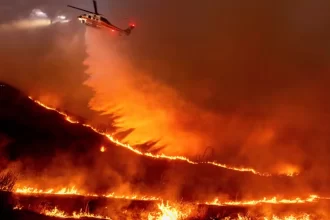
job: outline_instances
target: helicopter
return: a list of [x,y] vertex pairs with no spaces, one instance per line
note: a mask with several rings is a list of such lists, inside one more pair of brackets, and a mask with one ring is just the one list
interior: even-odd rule
[[97,3],[96,0],[93,0],[94,10],[94,12],[89,11],[84,9],[69,5],[67,6],[75,9],[89,13],[87,14],[83,14],[77,17],[79,21],[83,24],[93,27],[98,28],[106,28],[111,30],[112,32],[117,31],[121,36],[121,34],[130,35],[132,30],[135,28],[135,24],[131,24],[127,29],[122,29],[110,23],[105,17],[98,13]]

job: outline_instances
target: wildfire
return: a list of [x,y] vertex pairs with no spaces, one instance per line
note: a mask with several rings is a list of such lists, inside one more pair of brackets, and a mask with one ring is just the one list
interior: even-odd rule
[[100,149],[100,152],[105,152],[106,150],[104,146],[103,145]]
[[274,215],[270,218],[265,217],[264,220],[310,220],[310,215],[306,214],[304,214],[300,216],[289,215],[291,216],[278,217]]
[[29,194],[50,195],[76,195],[90,197],[101,197],[117,199],[133,200],[154,201],[160,200],[160,198],[159,197],[151,196],[143,196],[132,194],[134,195],[118,195],[113,192],[112,193],[100,195],[94,194],[83,193],[79,191],[73,187],[69,188],[69,187],[65,188],[61,188],[60,190],[49,189],[47,190],[43,190],[30,187],[25,187],[21,188],[16,188],[15,193],[20,194]]
[[24,187],[22,188],[17,188],[15,191],[16,193],[21,194],[46,194],[63,195],[81,195],[79,194],[77,189],[74,188],[76,187],[68,188],[62,188],[59,190],[50,189],[46,190],[37,189],[30,187]]
[[[148,220],[179,220],[188,219],[192,212],[191,208],[184,208],[176,204],[170,206],[167,202],[165,205],[162,201],[158,206],[159,211],[153,212],[148,214]],[[104,219],[111,220],[111,218],[107,216],[104,216],[81,211],[79,212],[73,212],[71,215],[55,207],[55,208],[51,209],[47,209],[39,213],[47,216],[61,218],[80,219],[85,218]],[[285,216],[281,216],[281,217],[274,215],[270,217],[258,217],[244,216],[238,213],[237,217],[225,217],[224,220],[250,220],[254,219],[261,220],[310,220],[312,219],[309,214],[304,213],[302,214],[292,214]],[[21,207],[13,209],[23,209]]]
[[179,207],[171,206],[170,206],[167,201],[166,206],[163,202],[157,205],[160,211],[156,213],[149,213],[148,218],[148,220],[176,220],[183,219],[187,218],[190,214],[191,213],[191,209],[183,209]]
[[109,193],[111,194],[102,195],[103,197],[110,198],[120,199],[133,200],[138,200],[149,201],[153,201],[162,200],[158,197],[154,196],[146,196],[132,195],[128,196],[122,195],[115,195],[115,193]]
[[[100,195],[96,194],[83,193],[79,191],[74,187],[65,187],[58,190],[50,189],[46,190],[38,189],[30,187],[24,187],[22,188],[16,188],[15,193],[18,194],[25,194],[30,195],[28,194],[49,195],[75,195],[89,197],[99,197],[115,199],[133,200],[148,201],[162,201],[163,199],[159,197],[133,194],[131,195],[120,195],[113,193],[115,192]],[[330,198],[326,197],[321,197],[317,195],[310,195],[304,199],[298,197],[293,199],[285,199],[287,198],[279,199],[276,197],[269,198],[264,198],[259,200],[227,201],[221,201],[217,198],[212,201],[202,202],[196,204],[201,204],[217,206],[253,206],[261,204],[295,204],[312,203],[316,202],[320,200],[330,200]],[[166,207],[163,203],[158,206],[162,210],[167,210],[164,208],[170,209],[170,207],[167,203]]]
[[[188,163],[196,165],[199,164],[207,164],[227,169],[242,172],[249,172],[257,175],[264,176],[273,176],[269,173],[260,172],[252,168],[241,167],[237,167],[210,161],[204,162],[196,162],[182,156],[170,156],[162,154],[160,154],[144,153],[134,148],[128,144],[121,143],[120,141],[116,139],[111,135],[100,131],[92,126],[88,124],[81,124],[84,126],[89,128],[95,132],[107,138],[108,140],[117,145],[128,149],[133,152],[140,155],[157,159],[179,160],[184,161]],[[80,122],[73,120],[70,116],[65,113],[60,111],[55,108],[50,107],[44,104],[37,100],[35,100],[31,97],[29,97],[30,99],[39,105],[49,110],[54,111],[55,111],[63,116],[69,122],[75,124],[80,124]],[[292,176],[292,172],[284,174],[287,176]],[[103,152],[102,150],[101,148],[101,152]]]
[[54,209],[50,210],[45,210],[42,214],[46,215],[47,216],[62,218],[73,218],[77,219],[84,218],[89,218],[106,219],[111,219],[110,217],[98,215],[92,214],[85,212],[80,211],[79,213],[75,212],[72,213],[72,215],[69,215],[63,211],[59,210],[56,206]]
[[294,215],[292,214],[288,216],[279,217],[275,215],[274,215],[271,217],[266,217],[254,218],[247,216],[243,216],[239,214],[238,213],[237,217],[233,218],[228,217],[223,219],[228,220],[250,220],[254,219],[263,220],[310,220],[310,215],[308,214]]
[[[225,164],[222,164],[214,162],[201,162],[204,163],[209,164],[220,167],[232,170],[243,172],[250,172],[257,175],[264,176],[273,176],[269,173],[264,173],[254,170],[256,169],[250,168],[241,168],[229,166]],[[288,176],[292,176],[291,173],[287,173],[286,175]]]
[[23,206],[17,205],[12,209],[17,210],[22,210],[23,208]]
[[[322,199],[330,200],[330,198],[317,196],[318,195],[311,195],[303,199],[298,197],[294,199],[279,199],[275,197],[269,199],[265,198],[260,200],[232,201],[226,201],[222,202],[217,199],[211,202],[199,203],[180,204],[175,202],[167,203],[169,202],[164,203],[162,199],[158,197],[131,195],[117,195],[113,193],[101,195],[91,194],[85,194],[80,192],[74,187],[67,187],[56,190],[52,189],[44,190],[27,187],[15,189],[15,193],[20,194],[55,195],[75,195],[95,197],[99,197],[117,199],[135,200],[154,201],[162,201],[161,203],[157,204],[158,210],[154,212],[148,213],[148,220],[175,220],[186,219],[191,216],[195,207],[200,204],[219,206],[253,206],[265,204],[295,204],[312,203],[317,202]],[[56,208],[50,210],[48,209],[40,213],[45,215],[62,218],[73,218],[77,219],[84,218],[111,219],[109,217],[92,214],[80,211],[81,212],[73,212],[71,215],[55,207]],[[281,217],[275,215],[255,218],[256,217],[244,216],[238,214],[236,218],[227,217],[225,220],[250,220],[254,219],[263,220],[310,220],[310,215],[306,214],[291,214],[287,216]],[[22,210],[22,206],[17,205],[14,209]]]
[[310,203],[315,202],[321,199],[329,199],[327,198],[322,198],[316,195],[311,195],[305,199],[298,198],[292,199],[278,199],[275,197],[274,197],[270,199],[265,198],[261,200],[257,200],[239,201],[232,201],[222,202],[218,199],[213,200],[215,201],[209,202],[204,203],[208,205],[225,206],[246,206],[262,204],[293,204]]

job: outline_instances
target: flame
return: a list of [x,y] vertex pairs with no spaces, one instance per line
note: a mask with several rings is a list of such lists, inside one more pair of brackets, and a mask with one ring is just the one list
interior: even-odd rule
[[309,195],[309,197],[302,199],[298,197],[294,199],[277,199],[277,197],[274,197],[270,199],[265,198],[260,200],[256,200],[238,201],[230,201],[222,202],[217,198],[211,202],[206,202],[205,204],[209,205],[224,206],[246,206],[262,204],[295,204],[310,203],[315,202],[321,199],[330,199],[325,197],[320,197],[316,195]]
[[273,172],[284,175],[291,176],[295,176],[299,175],[300,171],[300,168],[297,166],[293,164],[285,163],[281,163],[277,164],[274,164]]
[[55,209],[49,210],[45,210],[44,213],[45,215],[54,217],[67,218],[68,218],[67,214],[63,211],[57,209],[57,207],[53,208]]
[[[209,161],[207,162],[203,162],[201,163],[209,164],[220,167],[236,171],[243,172],[250,172],[257,175],[269,177],[269,176],[273,176],[269,173],[264,173],[254,170],[256,169],[250,168],[243,168],[245,167],[240,168],[226,165],[227,164],[222,164],[214,162],[209,162]],[[292,176],[291,173],[287,173],[286,175],[288,176]]]
[[16,188],[15,193],[22,194],[46,194],[63,195],[81,195],[79,194],[77,189],[74,188],[76,187],[66,188],[62,188],[58,190],[51,189],[45,190],[37,189],[30,187],[25,187],[21,188]]
[[[159,212],[149,213],[148,216],[148,220],[176,220],[187,219],[191,213],[191,209],[183,209],[178,206],[180,205],[174,205],[170,206],[167,201],[166,206],[163,202],[158,205]],[[40,213],[47,216],[61,218],[70,218],[76,219],[87,218],[104,219],[111,220],[111,218],[107,216],[98,215],[80,211],[81,212],[73,212],[71,216],[64,211],[60,210],[56,207],[50,210],[45,210]],[[262,217],[257,219],[270,220],[311,220],[310,215],[306,213],[301,214],[291,214],[287,216],[283,216],[281,217],[274,215],[270,217]],[[244,216],[238,213],[237,217],[232,218],[228,217],[224,218],[226,220],[249,220],[256,219],[249,216]],[[19,210],[23,209],[20,205]],[[16,207],[13,209],[17,209]]]
[[310,220],[310,215],[306,214],[304,214],[300,216],[289,215],[291,216],[278,217],[274,215],[270,218],[265,217],[264,220]]
[[[100,195],[96,194],[86,193],[79,191],[74,187],[64,187],[58,190],[50,189],[45,190],[28,187],[17,188],[13,191],[17,194],[28,194],[51,195],[76,195],[90,197],[100,197],[116,199],[134,200],[149,201],[163,201],[163,199],[159,197],[155,196],[139,195],[135,194],[129,195],[119,195],[114,192]],[[252,206],[262,204],[295,204],[312,203],[316,202],[320,200],[330,200],[330,197],[321,197],[317,195],[310,195],[304,199],[298,197],[293,199],[278,199],[277,197],[273,197],[269,199],[265,198],[259,200],[227,201],[221,201],[217,198],[212,201],[203,202],[198,204],[202,204],[218,206]]]
[[[264,176],[267,177],[272,176],[272,174],[265,172],[260,172],[252,168],[241,167],[237,167],[210,161],[204,162],[196,162],[182,156],[169,156],[164,154],[160,154],[144,153],[134,148],[128,144],[121,143],[120,141],[116,139],[111,135],[100,131],[95,128],[91,125],[87,124],[81,124],[84,126],[89,128],[95,132],[105,137],[111,142],[119,146],[126,148],[135,153],[140,155],[157,159],[178,160],[180,160],[194,165],[201,164],[207,164],[227,169],[242,172],[249,172],[260,176]],[[39,105],[49,110],[54,111],[55,111],[63,116],[69,122],[75,124],[80,124],[80,122],[73,119],[68,115],[67,114],[56,109],[48,106],[44,104],[37,100],[35,100],[31,97],[28,97],[32,100]],[[292,176],[292,172],[285,174],[287,176]]]
[[16,188],[14,192],[17,194],[27,194],[52,195],[74,195],[90,197],[101,197],[117,199],[134,200],[153,201],[162,200],[158,197],[154,196],[139,195],[135,194],[131,195],[118,195],[114,192],[102,195],[85,193],[79,191],[74,187],[68,188],[70,187],[65,187],[58,190],[50,189],[45,190],[33,188],[31,187],[24,187],[20,188]]
[[148,220],[175,220],[184,219],[188,217],[191,212],[191,209],[185,210],[180,209],[179,207],[171,206],[170,206],[167,201],[166,206],[163,202],[157,205],[160,211],[156,213],[149,213],[148,218]]
[[153,201],[162,200],[158,197],[154,196],[147,196],[131,195],[130,196],[124,195],[115,195],[115,193],[109,193],[111,194],[102,195],[103,197],[110,198],[120,199],[133,200],[140,200],[149,201]]
[[82,210],[81,209],[79,213],[75,212],[73,212],[72,215],[69,215],[63,211],[59,210],[56,206],[54,209],[50,210],[45,210],[42,214],[46,215],[47,216],[62,218],[73,218],[77,219],[84,218],[89,218],[106,219],[111,219],[110,217],[98,215],[92,214],[86,212],[82,212]]
[[13,209],[14,210],[22,210],[23,208],[24,207],[20,205],[16,205]]
[[[221,206],[254,206],[264,204],[294,204],[315,203],[322,199],[330,200],[328,197],[321,197],[317,195],[310,195],[304,199],[299,198],[291,199],[279,199],[275,197],[269,199],[265,198],[260,200],[232,201],[226,201],[222,202],[217,199],[211,202],[199,203],[192,203],[185,205],[173,202],[170,206],[167,201],[165,205],[162,198],[152,196],[128,195],[116,195],[115,193],[111,193],[102,195],[81,193],[74,187],[68,187],[57,190],[52,189],[42,190],[29,187],[24,187],[15,189],[15,193],[20,194],[55,195],[77,195],[93,197],[100,197],[116,199],[134,200],[155,201],[161,201],[161,203],[157,204],[158,210],[154,212],[148,213],[148,220],[174,220],[185,219],[192,214],[192,208],[199,204]],[[75,212],[70,215],[60,210],[56,206],[53,210],[45,210],[42,214],[49,216],[64,218],[76,218],[76,219],[88,217],[88,218],[109,219],[109,217],[92,214],[80,211],[79,213]],[[306,214],[292,214],[287,216],[281,217],[274,215],[260,218],[264,220],[310,220],[310,215]],[[248,220],[255,219],[248,216],[242,216],[238,214],[237,218],[224,218],[228,220]],[[24,207],[18,205],[13,208],[21,210]]]
[[[304,214],[296,215],[290,214],[292,215],[287,216],[279,217],[275,215],[269,218],[269,217],[258,218],[258,219],[267,220],[310,220],[310,215],[305,213]],[[228,217],[224,219],[227,220],[249,220],[256,219],[248,216],[243,216],[239,214],[238,213],[237,217],[233,218]]]
[[105,152],[106,150],[107,149],[103,146],[100,148],[100,152]]

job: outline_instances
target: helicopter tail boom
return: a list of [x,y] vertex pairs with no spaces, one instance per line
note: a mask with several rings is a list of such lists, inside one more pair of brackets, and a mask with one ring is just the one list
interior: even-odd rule
[[126,29],[124,31],[127,36],[131,34],[131,32],[135,27],[135,25],[131,25]]

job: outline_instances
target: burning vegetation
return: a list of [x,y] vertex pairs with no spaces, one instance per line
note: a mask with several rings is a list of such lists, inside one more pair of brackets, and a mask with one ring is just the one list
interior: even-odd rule
[[[141,24],[141,32],[128,40],[102,34],[99,30],[81,28],[69,19],[77,17],[57,9],[63,8],[63,1],[28,1],[14,0],[1,6],[0,36],[3,43],[0,79],[25,91],[27,95],[0,81],[0,219],[35,220],[81,219],[148,220],[330,220],[330,171],[329,160],[330,126],[328,29],[330,1],[295,3],[280,1],[270,6],[270,2],[229,1],[189,2],[189,11],[185,1],[164,1],[160,4],[134,4],[123,11],[118,6],[115,13],[131,15],[129,19],[137,19]],[[22,15],[34,8],[29,17]],[[196,13],[201,15],[196,22]]]
[[[181,156],[173,156],[145,151],[139,147],[125,143],[114,135],[84,122],[69,114],[46,105],[31,97],[27,98],[7,85],[9,91],[0,100],[3,107],[0,111],[2,120],[10,126],[4,128],[6,141],[2,141],[1,150],[8,159],[0,176],[0,186],[2,192],[11,192],[11,210],[16,213],[33,212],[42,216],[72,219],[137,219],[160,220],[198,219],[253,220],[290,220],[329,219],[329,199],[319,191],[313,190],[298,182],[304,182],[303,176],[294,168],[285,170],[289,172],[266,172],[247,167],[230,165],[212,161],[195,160]],[[41,121],[37,123],[40,128],[34,127],[33,123],[37,117]],[[25,137],[21,148],[20,137]],[[39,141],[46,138],[48,142]],[[16,137],[19,132],[23,136]],[[54,140],[54,145],[48,140]],[[14,167],[13,171],[7,167]],[[31,147],[27,151],[26,146]],[[48,143],[48,148],[44,147]]]

